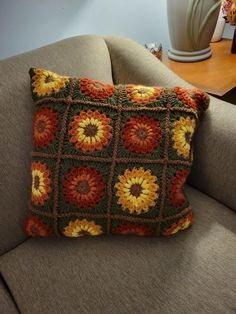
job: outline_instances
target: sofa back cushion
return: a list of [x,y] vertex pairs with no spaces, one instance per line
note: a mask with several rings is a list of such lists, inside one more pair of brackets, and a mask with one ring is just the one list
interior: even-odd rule
[[28,73],[29,68],[33,65],[41,67],[47,67],[54,70],[60,69],[60,72],[63,73],[81,77],[86,76],[112,83],[112,75],[110,58],[108,49],[103,39],[97,36],[81,36],[73,38],[67,39],[36,50],[0,61],[0,124],[1,128],[0,137],[0,149],[1,153],[0,164],[0,173],[1,177],[0,192],[0,255],[26,239],[22,226],[25,219],[30,191],[31,178],[30,171],[30,153],[32,149],[32,138],[31,133],[33,108],[30,90],[30,85]]

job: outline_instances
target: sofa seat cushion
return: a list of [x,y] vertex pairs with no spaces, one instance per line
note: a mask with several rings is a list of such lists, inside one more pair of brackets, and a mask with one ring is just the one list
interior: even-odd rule
[[7,314],[15,314],[19,313],[19,312],[15,304],[13,299],[8,290],[8,288],[1,277],[1,274],[0,276],[0,313]]
[[150,238],[130,237],[125,240],[119,236],[107,237],[89,237],[81,239],[33,238],[27,241],[1,258],[0,263],[1,271],[11,290],[21,311],[25,313],[129,313],[195,313],[202,314],[235,313],[236,305],[236,214],[228,208],[198,191],[187,186],[187,195],[195,208],[196,224],[187,232],[178,233],[175,237],[165,238]]

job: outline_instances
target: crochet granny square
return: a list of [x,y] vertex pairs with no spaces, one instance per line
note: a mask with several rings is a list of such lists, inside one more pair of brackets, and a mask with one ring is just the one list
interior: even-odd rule
[[59,75],[47,70],[30,68],[32,94],[36,109],[33,121],[32,185],[30,213],[25,224],[25,232],[31,236],[56,236],[78,237],[86,235],[117,234],[134,234],[142,236],[155,235],[171,235],[190,226],[193,221],[192,209],[183,190],[183,186],[189,173],[193,160],[193,152],[192,139],[202,113],[208,108],[209,96],[198,89],[166,88],[158,86],[122,85],[114,86],[91,79],[85,78],[78,79]]

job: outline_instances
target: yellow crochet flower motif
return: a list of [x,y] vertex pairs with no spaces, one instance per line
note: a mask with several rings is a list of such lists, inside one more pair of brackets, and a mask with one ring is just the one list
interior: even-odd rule
[[109,144],[109,140],[111,139],[112,135],[112,128],[110,124],[111,119],[107,117],[104,113],[100,113],[98,110],[94,111],[89,110],[87,111],[81,111],[80,114],[75,116],[73,120],[70,124],[70,128],[69,132],[71,135],[70,142],[74,144],[76,148],[82,150],[83,153],[89,152],[92,153],[95,151],[100,151]]
[[160,87],[150,87],[139,85],[127,85],[126,89],[129,100],[134,103],[143,104],[147,104],[147,103],[156,101],[160,96],[162,91],[162,88]]
[[101,226],[94,223],[96,222],[92,221],[88,221],[85,219],[81,220],[77,219],[74,221],[70,221],[68,225],[64,228],[64,235],[68,237],[79,237],[87,235],[94,236],[95,236],[99,235],[103,233]]
[[173,148],[176,150],[178,155],[183,157],[187,159],[188,158],[189,158],[191,140],[194,132],[195,130],[196,124],[195,120],[189,117],[183,118],[185,117],[181,117],[180,119],[174,122],[174,126],[172,138],[174,142]]
[[31,200],[34,205],[43,205],[48,198],[49,198],[49,194],[51,191],[51,183],[50,172],[46,165],[43,163],[35,161],[33,161],[31,166],[32,172],[32,187]]
[[142,167],[140,168],[126,169],[123,175],[118,176],[119,181],[114,185],[117,190],[116,195],[118,198],[118,202],[121,206],[123,211],[128,210],[132,214],[138,214],[145,213],[149,211],[151,207],[155,206],[158,196],[159,186],[157,182],[157,177],[151,174],[151,170],[146,170]]
[[39,69],[34,69],[34,74],[32,78],[32,82],[33,92],[37,94],[39,96],[44,96],[49,95],[54,92],[54,93],[59,91],[60,89],[64,88],[69,80],[69,76],[61,76],[53,72],[47,70]]

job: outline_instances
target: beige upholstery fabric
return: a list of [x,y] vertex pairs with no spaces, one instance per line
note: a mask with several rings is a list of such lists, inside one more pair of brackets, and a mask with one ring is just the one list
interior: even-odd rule
[[13,301],[11,296],[9,294],[5,286],[4,285],[3,281],[0,278],[0,313],[3,314],[13,314],[18,313],[18,311]]
[[216,99],[212,97],[209,112],[205,116],[200,126],[196,139],[197,143],[195,151],[195,158],[189,181],[189,183],[206,193],[219,200],[236,211],[236,106]]
[[61,74],[90,77],[112,83],[111,66],[109,54],[107,47],[104,41],[101,37],[93,36],[80,36],[82,37],[69,39],[14,57],[4,60],[0,62],[0,123],[1,127],[0,138],[0,149],[1,153],[0,164],[1,183],[0,186],[0,216],[1,220],[0,237],[0,254],[16,245],[26,238],[23,232],[23,226],[27,209],[27,203],[30,196],[30,162],[31,140],[31,129],[32,111],[34,107],[31,98],[29,77],[28,72],[30,67],[34,66],[54,70]]
[[228,314],[235,313],[236,307],[236,266],[235,259],[236,243],[235,239],[236,225],[235,213],[221,204],[192,188],[188,188],[188,196],[195,210],[196,223],[192,228],[171,238],[146,238],[132,237],[124,239],[123,237],[104,237],[76,239],[37,239],[29,240],[11,252],[4,255],[0,262],[0,268],[16,300],[21,312],[33,314],[42,313],[59,313],[63,314],[84,313],[161,313]]
[[[196,139],[197,144],[196,148],[194,166],[189,182],[194,186],[222,202],[228,206],[236,210],[236,134],[236,106],[211,97],[211,101],[209,109],[204,116],[204,121],[200,126]],[[148,85],[177,86],[175,85],[188,87],[192,86],[188,84],[172,72],[144,48],[129,39],[125,38],[106,37],[105,39],[111,56],[114,80],[116,84],[121,83],[132,83]]]
[[171,71],[160,61],[143,47],[137,43],[130,39],[121,37],[109,37],[105,37],[105,41],[108,47],[111,59],[112,65],[113,77],[115,84],[125,84],[130,83],[148,85],[153,86],[151,85],[173,86],[180,85],[184,87],[191,87],[191,85],[187,83],[176,75]]

